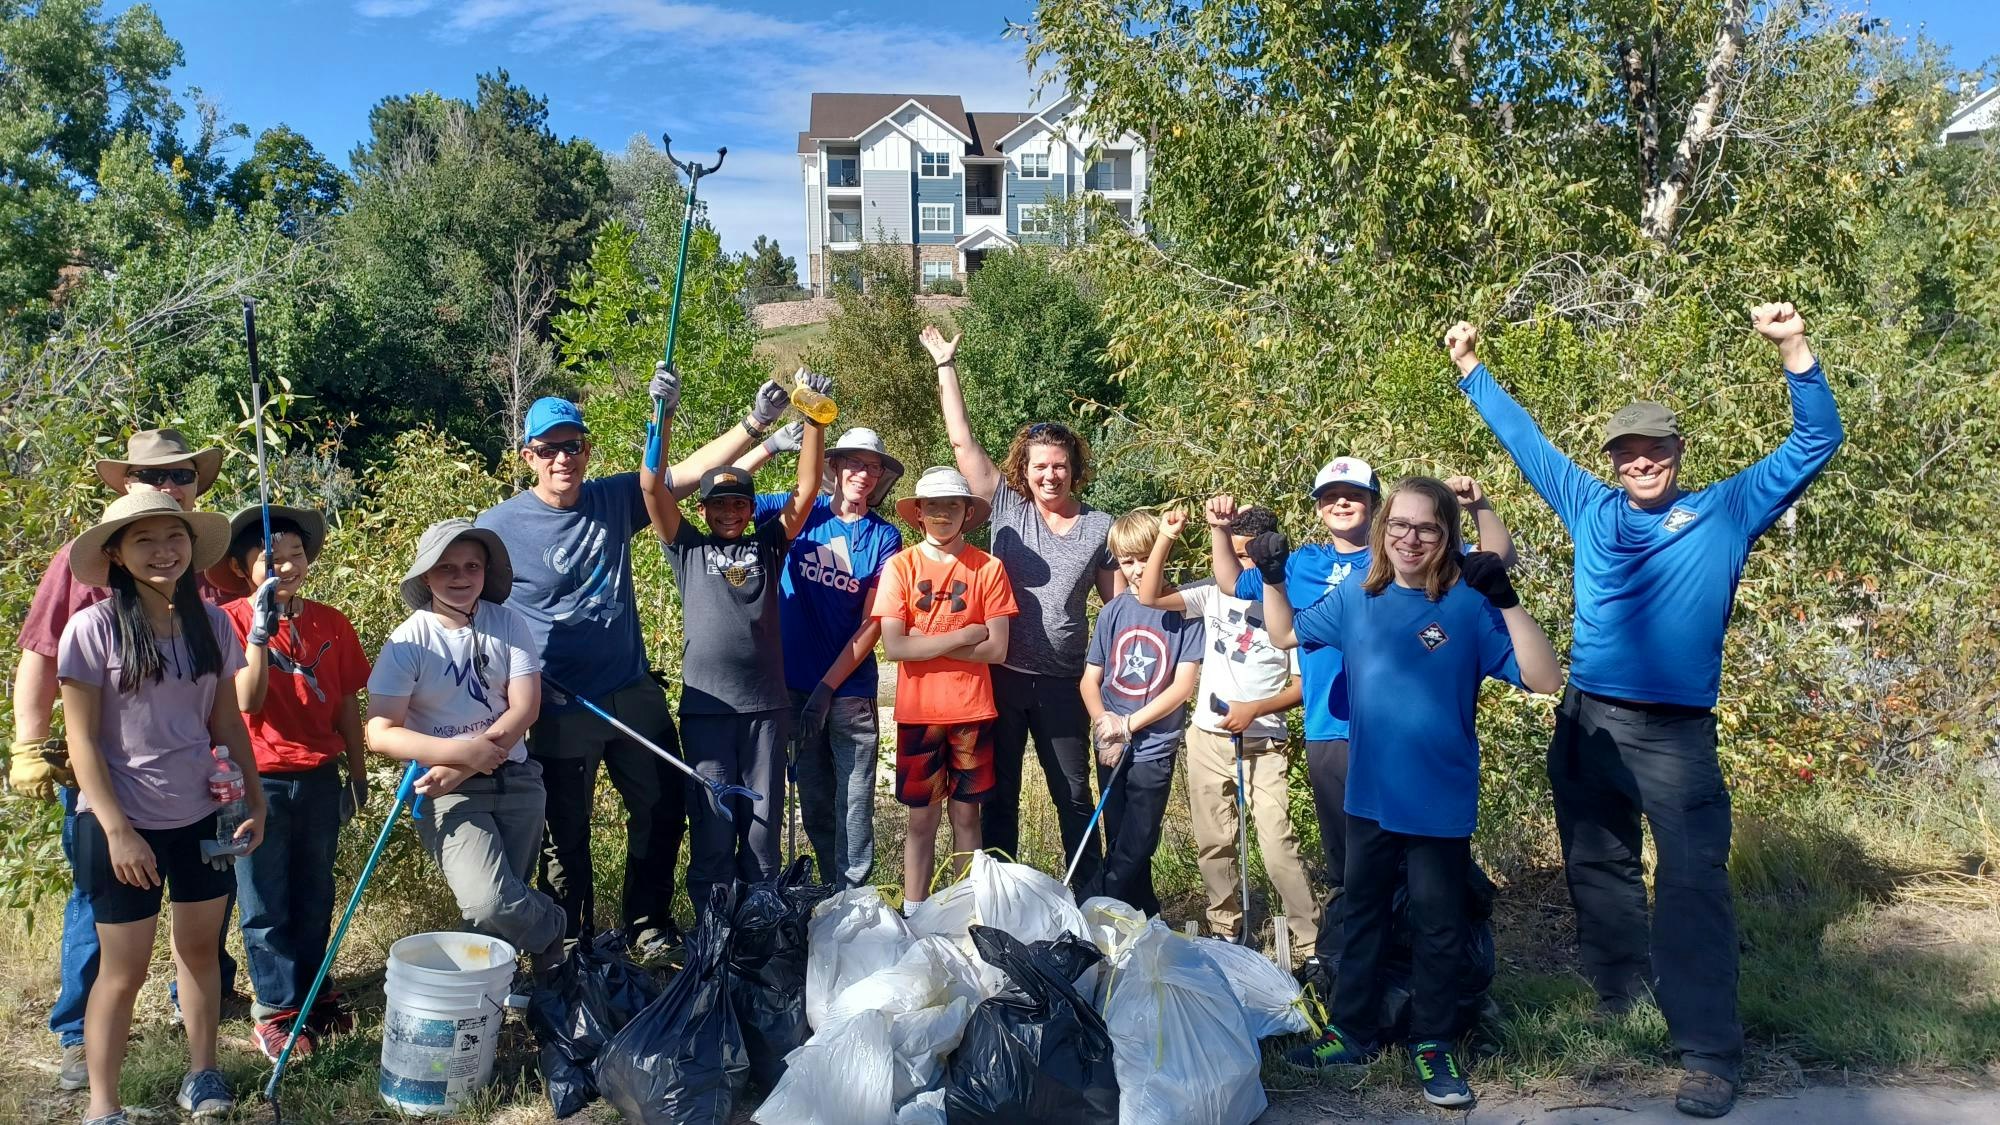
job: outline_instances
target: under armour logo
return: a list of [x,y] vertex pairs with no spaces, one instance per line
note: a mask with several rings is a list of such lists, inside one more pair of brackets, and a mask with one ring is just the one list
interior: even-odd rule
[[[950,611],[960,613],[965,612],[968,606],[964,596],[970,587],[962,580],[953,580],[950,584],[949,593],[945,595],[950,599]],[[917,605],[920,610],[931,611],[940,595],[935,592],[932,579],[921,579],[916,586],[920,594]]]

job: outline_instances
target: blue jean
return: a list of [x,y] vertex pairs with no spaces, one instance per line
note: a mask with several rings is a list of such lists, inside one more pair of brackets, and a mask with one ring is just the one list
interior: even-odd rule
[[[867,884],[874,866],[874,806],[876,770],[880,748],[876,701],[872,696],[832,698],[826,728],[800,738],[796,751],[796,782],[801,821],[819,863],[821,880],[843,889]],[[794,721],[809,696],[792,691]]]
[[318,768],[298,773],[262,775],[268,810],[264,838],[258,849],[235,863],[242,933],[253,993],[253,1015],[260,1020],[297,1010],[304,1002],[326,951],[335,894],[333,871],[339,831],[338,813],[342,786],[337,767],[331,759]]

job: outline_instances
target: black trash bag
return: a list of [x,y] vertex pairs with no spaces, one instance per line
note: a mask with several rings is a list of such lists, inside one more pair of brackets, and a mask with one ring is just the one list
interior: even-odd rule
[[1086,972],[1103,961],[1103,955],[1096,945],[1069,932],[1065,932],[1056,939],[1031,942],[1028,948],[1036,955],[1046,959],[1059,976],[1074,985]]
[[728,960],[738,887],[715,886],[708,908],[687,945],[686,965],[661,994],[604,1047],[597,1062],[597,1081],[602,1096],[626,1121],[650,1125],[728,1125],[745,1090],[750,1068],[743,1035],[730,1000],[732,977]]
[[[1466,956],[1461,972],[1460,1001],[1451,1034],[1454,1038],[1473,1030],[1481,1022],[1498,968],[1491,917],[1498,888],[1476,862],[1469,869],[1464,908],[1462,947]],[[1414,941],[1409,919],[1406,879],[1393,894],[1390,939],[1382,961],[1385,978],[1378,1020],[1385,1042],[1408,1039],[1412,1005],[1411,978]]]
[[530,995],[527,1019],[537,1041],[542,1078],[556,1118],[571,1116],[599,1097],[594,1066],[606,1043],[658,996],[659,984],[626,956],[622,935],[614,930],[600,934],[592,943],[579,944],[557,971]]
[[1100,1015],[1076,992],[1059,966],[1000,930],[974,925],[969,933],[980,956],[1006,973],[1012,987],[978,1005],[950,1059],[945,1080],[945,1114],[951,1125],[1014,1125],[1021,1122],[1062,1122],[1066,1125],[1117,1125],[1120,1102],[1109,1033]]
[[806,1014],[805,985],[808,958],[807,927],[814,907],[835,892],[833,887],[814,883],[811,857],[800,856],[777,880],[740,888],[729,955],[732,984],[729,996],[747,1048],[753,1082],[765,1092],[774,1090],[785,1069],[785,1057],[805,1043],[812,1033]]

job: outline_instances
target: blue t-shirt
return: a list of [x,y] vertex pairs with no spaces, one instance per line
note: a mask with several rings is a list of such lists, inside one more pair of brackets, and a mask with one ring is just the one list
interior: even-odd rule
[[1714,705],[1719,694],[1723,638],[1750,546],[1799,496],[1830,460],[1843,440],[1843,424],[1818,364],[1805,374],[1787,373],[1793,411],[1793,431],[1773,453],[1727,479],[1648,511],[1632,507],[1622,489],[1610,486],[1573,463],[1551,444],[1521,407],[1479,365],[1459,384],[1531,485],[1560,518],[1573,538],[1575,607],[1569,681],[1581,691],[1619,699],[1706,708]]
[[[1322,741],[1349,739],[1350,730],[1347,681],[1343,673],[1343,656],[1340,649],[1301,641],[1299,661],[1305,740]],[[1372,558],[1368,549],[1343,553],[1329,544],[1304,544],[1291,553],[1287,562],[1287,593],[1297,611],[1311,606],[1334,589],[1347,584],[1358,586],[1365,578]],[[1252,568],[1244,570],[1236,583],[1235,596],[1248,601],[1261,601],[1264,587],[1260,573]]]
[[1347,583],[1294,618],[1299,640],[1343,649],[1351,719],[1349,770],[1344,804],[1347,814],[1377,821],[1391,832],[1434,837],[1470,837],[1476,825],[1480,767],[1474,716],[1480,684],[1487,676],[1522,685],[1514,648],[1498,610],[1462,580],[1433,603],[1424,591],[1391,584],[1378,595],[1366,594],[1359,581]]
[[[822,494],[815,502],[799,534],[791,541],[780,582],[780,618],[786,684],[791,690],[809,693],[815,688],[868,615],[877,580],[890,559],[904,547],[896,526],[871,510],[856,520],[844,520],[835,513],[832,497]],[[877,666],[872,652],[836,689],[835,696],[873,698],[877,690]],[[791,493],[759,494],[754,519],[759,525],[778,518]]]
[[[550,506],[531,491],[523,491],[479,514],[474,523],[497,533],[507,546],[514,577],[507,606],[526,619],[546,674],[566,688],[597,702],[647,675],[647,663],[631,573],[631,539],[636,532],[650,526],[636,472],[585,480],[577,504],[567,509]],[[576,709],[574,702],[556,704],[544,693],[543,714]]]
[[[1102,668],[1101,699],[1106,710],[1117,715],[1132,715],[1170,688],[1180,664],[1200,664],[1206,631],[1201,619],[1142,605],[1129,590],[1101,608],[1089,648],[1087,664]],[[1188,709],[1186,704],[1133,734],[1127,750],[1136,762],[1171,757],[1180,743]]]

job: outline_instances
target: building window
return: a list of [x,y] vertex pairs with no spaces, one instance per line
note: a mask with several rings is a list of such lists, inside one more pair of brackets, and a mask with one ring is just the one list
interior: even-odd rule
[[950,154],[946,152],[923,151],[920,158],[920,176],[928,178],[947,178],[951,173]]
[[1052,230],[1045,205],[1034,205],[1024,204],[1019,207],[1018,227],[1021,234],[1048,234]]
[[953,266],[950,262],[927,261],[922,264],[922,280],[924,288],[929,289],[934,283],[951,281],[954,276]]
[[1048,179],[1050,175],[1049,154],[1045,152],[1028,152],[1019,154],[1020,177],[1024,179]]
[[858,187],[858,157],[830,157],[827,164],[827,181],[829,187]]
[[861,220],[858,212],[844,211],[834,211],[829,213],[828,241],[836,243],[857,242],[861,241]]
[[950,204],[934,204],[926,203],[920,205],[920,233],[931,234],[951,234],[955,232],[954,215],[954,206]]

